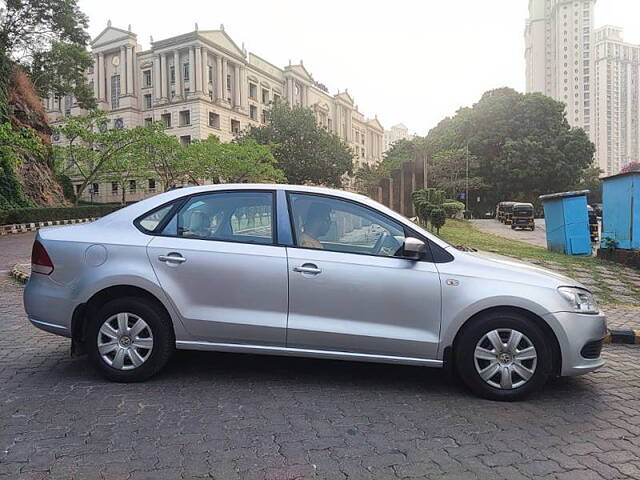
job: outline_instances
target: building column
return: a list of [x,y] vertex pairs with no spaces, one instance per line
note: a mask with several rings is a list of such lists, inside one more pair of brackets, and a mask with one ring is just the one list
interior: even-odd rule
[[238,64],[234,64],[234,77],[233,100],[233,106],[236,108],[240,108],[241,104],[240,97],[240,68]]
[[248,112],[248,92],[247,71],[245,67],[240,67],[240,99],[241,107],[243,111]]
[[195,89],[196,93],[200,94],[203,90],[203,84],[202,79],[203,81],[202,70],[202,58],[201,47],[197,46],[195,49],[195,77],[194,81]]
[[182,69],[180,63],[180,58],[179,51],[175,49],[174,54],[174,61],[175,83],[175,100],[180,100],[182,97],[182,92],[181,71]]
[[168,66],[167,57],[166,53],[162,53],[161,58],[161,63],[160,67],[161,77],[160,89],[161,95],[160,97],[163,102],[167,101],[168,95],[167,97],[168,77],[167,79],[168,73]]
[[201,51],[201,88],[204,94],[208,96],[209,94],[209,74],[208,76],[209,71],[208,54],[206,48],[202,48]]
[[93,78],[94,84],[93,86],[94,90],[94,97],[96,98],[96,102],[100,100],[100,92],[99,69],[99,57],[98,55],[94,55],[94,74]]
[[156,54],[153,58],[153,74],[152,79],[154,95],[156,101],[162,97],[161,89],[161,79],[160,60],[160,56]]
[[308,108],[309,106],[309,87],[310,86],[306,85],[304,87],[304,106]]
[[195,72],[195,51],[194,47],[189,47],[189,78],[190,94],[195,93],[196,88],[197,80]]
[[226,103],[228,98],[227,95],[227,85],[228,67],[228,63],[226,58],[222,58],[222,101]]
[[121,96],[126,94],[128,90],[127,73],[127,64],[126,47],[121,45],[120,50],[120,57],[119,70],[118,70],[120,78]]
[[218,103],[222,102],[224,98],[223,95],[223,88],[222,65],[222,61],[220,56],[216,54],[216,68],[215,75],[216,73],[215,92],[216,100]]
[[105,82],[104,57],[104,53],[98,53],[98,69],[97,73],[98,77],[98,90],[99,94],[98,98],[98,102],[103,102],[105,98],[106,94],[105,87]]
[[127,85],[126,90],[127,94],[132,95],[134,94],[134,59],[135,51],[132,46],[127,46],[126,52],[127,54]]

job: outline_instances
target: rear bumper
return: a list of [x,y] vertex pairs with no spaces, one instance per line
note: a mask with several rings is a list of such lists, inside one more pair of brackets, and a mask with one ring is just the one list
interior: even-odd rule
[[66,285],[62,285],[54,281],[46,275],[32,274],[25,288],[23,298],[25,310],[31,323],[35,326],[48,332],[68,337],[71,337],[71,321],[74,308],[73,287]]
[[557,312],[546,316],[553,317],[554,322],[548,320],[550,324],[557,322],[559,329],[556,333],[560,346],[562,358],[561,375],[566,376],[581,375],[595,370],[603,366],[605,362],[600,356],[593,358],[586,358],[582,355],[589,349],[582,350],[588,345],[601,340],[605,337],[607,329],[605,315],[601,314],[595,315],[581,314],[569,312]]

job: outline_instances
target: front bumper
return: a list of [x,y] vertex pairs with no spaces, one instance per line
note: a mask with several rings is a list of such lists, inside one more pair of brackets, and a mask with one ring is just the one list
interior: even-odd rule
[[606,318],[605,314],[583,314],[568,312],[558,312],[547,315],[547,320],[550,325],[556,325],[555,331],[560,347],[562,359],[560,376],[573,376],[588,373],[602,367],[605,362],[600,356],[596,358],[584,358],[581,353],[588,343],[602,340],[605,336],[607,331]]

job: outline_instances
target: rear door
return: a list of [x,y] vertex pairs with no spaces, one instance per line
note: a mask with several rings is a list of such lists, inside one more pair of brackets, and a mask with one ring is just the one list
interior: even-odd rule
[[285,344],[287,314],[287,261],[285,248],[278,246],[276,240],[274,191],[227,191],[192,196],[147,247],[148,256],[161,285],[178,310],[188,331],[198,339],[211,342],[281,346]]

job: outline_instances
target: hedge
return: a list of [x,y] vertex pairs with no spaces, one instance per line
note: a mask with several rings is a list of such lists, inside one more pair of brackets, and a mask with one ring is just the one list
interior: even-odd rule
[[79,219],[84,218],[101,217],[106,215],[121,208],[121,205],[92,205],[90,206],[64,207],[52,207],[22,208],[0,211],[0,225],[10,224],[31,223],[58,220]]

